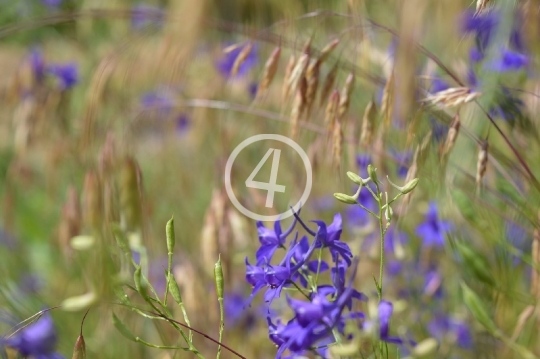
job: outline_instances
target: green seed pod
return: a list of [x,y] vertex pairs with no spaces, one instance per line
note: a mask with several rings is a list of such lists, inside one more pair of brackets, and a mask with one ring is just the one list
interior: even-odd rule
[[376,169],[373,165],[369,164],[367,168],[368,173],[371,180],[376,184],[378,183],[378,179],[376,173]]
[[412,191],[417,185],[419,181],[419,179],[417,178],[412,179],[414,180],[409,181],[406,185],[401,188],[401,192],[402,194],[406,194]]
[[85,343],[83,335],[79,335],[75,344],[74,350],[73,354],[72,359],[85,359],[86,357],[86,350]]
[[471,290],[467,285],[462,282],[461,284],[463,296],[463,300],[468,309],[469,309],[479,323],[481,324],[493,334],[498,332],[497,328],[491,317],[486,309],[486,307],[484,304],[474,291]]
[[169,253],[173,253],[175,244],[174,220],[174,217],[172,217],[167,223],[166,228],[167,248],[167,249]]
[[340,201],[346,204],[357,204],[357,201],[351,196],[341,193],[334,193],[334,197]]
[[180,305],[182,304],[182,300],[180,292],[178,285],[174,276],[170,271],[167,275],[169,277],[167,278],[169,287],[169,291],[171,294],[176,303]]
[[350,180],[356,184],[363,186],[363,181],[361,177],[357,174],[353,172],[349,171],[346,173]]
[[148,293],[148,289],[145,281],[142,275],[141,267],[137,266],[134,273],[134,278],[135,286],[140,295],[146,300],[149,298]]
[[215,265],[214,270],[214,277],[215,281],[216,291],[218,298],[223,298],[224,296],[224,282],[222,266],[220,257],[219,256],[218,260]]

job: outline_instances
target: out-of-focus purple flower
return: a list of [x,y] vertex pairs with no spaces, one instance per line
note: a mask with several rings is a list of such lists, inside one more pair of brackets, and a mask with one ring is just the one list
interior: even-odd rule
[[392,150],[392,152],[397,163],[397,172],[398,176],[402,177],[406,177],[408,172],[408,168],[412,159],[412,155],[411,151],[397,152],[399,151]]
[[161,26],[165,18],[165,12],[163,9],[149,5],[141,4],[133,7],[132,10],[131,25],[133,29],[138,30],[145,28],[149,26]]
[[28,57],[32,70],[34,77],[37,82],[41,82],[43,79],[45,71],[45,62],[42,51],[34,47],[31,51]]
[[[521,258],[523,254],[530,250],[531,246],[531,237],[523,227],[517,223],[509,221],[505,222],[505,234],[506,238],[510,244],[514,247],[517,253],[511,255],[513,265],[516,266],[521,262]],[[508,251],[504,246],[500,249],[502,253],[508,253]]]
[[380,339],[386,342],[390,343],[399,344],[403,344],[403,340],[397,337],[390,336],[390,322],[393,312],[393,304],[390,302],[384,300],[380,300],[378,307],[378,315],[379,323]]
[[47,68],[47,72],[54,76],[58,79],[60,89],[64,91],[69,89],[73,87],[78,81],[78,69],[77,64],[73,63],[68,63],[66,64],[55,64],[51,65]]
[[36,274],[25,274],[20,278],[18,286],[20,291],[24,294],[34,294],[38,292],[42,288],[43,284],[43,279]]
[[16,240],[11,234],[4,230],[5,229],[0,228],[0,245],[4,246],[8,249],[12,250],[16,248],[17,244]]
[[434,246],[439,247],[444,247],[444,236],[452,227],[451,223],[446,221],[440,220],[438,214],[437,206],[435,202],[430,202],[428,211],[425,216],[425,220],[416,228],[416,233],[423,241],[423,246],[430,247]]
[[498,57],[489,65],[489,69],[500,72],[516,71],[525,68],[529,63],[529,57],[523,54],[515,52],[506,49],[502,50]]
[[432,138],[435,143],[440,143],[444,141],[448,132],[448,127],[444,124],[440,122],[433,118],[430,119],[431,124],[432,134]]
[[[231,78],[231,72],[236,59],[244,47],[244,46],[248,46],[247,44],[243,46],[239,46],[231,51],[223,55],[223,57],[216,62],[216,67],[221,74],[226,78]],[[252,68],[258,64],[257,46],[254,45],[246,58],[243,62],[239,67],[237,72],[236,77],[240,77],[244,75]]]
[[251,82],[248,86],[248,93],[251,99],[255,99],[258,89],[258,83],[256,82]]
[[471,349],[473,344],[471,331],[468,325],[464,322],[439,313],[430,321],[427,327],[429,332],[432,337],[442,342],[446,336],[450,335],[460,348]]
[[371,155],[367,154],[358,154],[356,157],[356,163],[358,167],[359,171],[359,176],[363,178],[365,178],[369,177],[367,170],[368,165],[372,163],[372,160]]
[[224,311],[225,319],[229,326],[233,327],[241,325],[245,329],[252,327],[256,321],[258,317],[263,317],[267,313],[263,313],[264,307],[250,308],[245,308],[246,297],[241,292],[235,291],[230,293],[226,293],[224,296]]
[[57,336],[55,327],[52,318],[47,311],[40,319],[24,328],[16,334],[5,341],[5,345],[16,349],[22,356],[27,357],[27,356],[42,359],[61,359],[65,357],[55,352],[55,350],[57,343]]
[[312,199],[314,200],[310,200],[310,207],[315,211],[328,211],[334,208],[336,201],[335,202],[335,197],[328,195],[326,196],[319,197]]
[[168,92],[162,91],[152,91],[154,92],[149,92],[143,95],[140,100],[140,103],[143,108],[147,110],[155,110],[164,115],[168,115],[174,108],[175,100],[172,94]]
[[443,91],[449,88],[450,87],[448,83],[440,78],[438,77],[436,77],[432,79],[432,81],[430,91],[431,93],[435,93]]
[[335,214],[333,222],[327,227],[323,221],[312,221],[318,225],[318,227],[315,238],[316,248],[328,248],[330,251],[335,262],[336,261],[339,255],[346,261],[348,265],[351,265],[352,252],[347,244],[340,241],[342,230],[342,221],[341,214]]
[[189,128],[190,124],[190,120],[187,114],[182,113],[177,117],[176,124],[176,129],[179,134],[184,134]]
[[500,14],[494,11],[480,14],[476,14],[473,12],[468,11],[463,18],[462,25],[462,30],[466,33],[471,33],[475,35],[477,45],[481,51],[485,50],[489,44],[495,29],[499,22]]

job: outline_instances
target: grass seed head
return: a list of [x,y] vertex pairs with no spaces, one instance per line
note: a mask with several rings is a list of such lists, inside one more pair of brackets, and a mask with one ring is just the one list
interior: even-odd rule
[[289,84],[296,61],[294,54],[291,54],[291,55],[287,64],[285,71],[284,79],[282,89],[282,99],[284,103],[287,101],[288,96],[290,92],[290,88]]
[[366,107],[363,118],[361,131],[360,142],[359,140],[361,146],[366,147],[370,145],[372,141],[377,113],[376,103],[372,100],[371,100]]
[[244,46],[236,58],[231,69],[230,76],[232,77],[236,76],[238,72],[240,67],[245,61],[248,57],[252,50],[253,46],[253,42],[249,42],[248,44]]
[[338,64],[336,63],[327,75],[325,79],[321,90],[320,97],[320,104],[321,106],[327,101],[331,91],[334,86],[336,77],[337,75],[338,68]]
[[277,46],[273,51],[268,59],[265,64],[263,76],[259,85],[257,89],[257,93],[256,98],[259,98],[266,92],[273,80],[277,71],[280,56],[281,52],[281,46]]
[[480,92],[476,92],[469,88],[465,87],[457,87],[441,91],[434,94],[428,95],[423,101],[432,105],[438,105],[443,108],[448,108],[465,104],[473,101],[478,98],[482,95]]
[[443,147],[443,156],[448,155],[448,154],[451,150],[455,144],[459,131],[461,123],[460,120],[459,113],[456,113],[450,127],[445,143]]
[[319,65],[325,62],[328,58],[332,51],[336,48],[340,41],[339,39],[335,39],[329,43],[322,49],[320,54],[317,60],[319,64]]
[[488,159],[488,143],[489,142],[485,141],[480,145],[480,150],[478,156],[477,166],[476,177],[476,182],[477,186],[481,186],[482,182],[482,180],[486,172]]

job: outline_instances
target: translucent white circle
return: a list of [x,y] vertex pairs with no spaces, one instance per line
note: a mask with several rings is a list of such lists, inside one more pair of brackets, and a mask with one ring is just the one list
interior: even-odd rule
[[277,215],[260,215],[249,210],[240,203],[233,192],[231,184],[231,174],[233,163],[240,152],[249,145],[262,140],[275,140],[286,144],[293,148],[298,153],[302,160],[306,171],[307,180],[306,181],[306,186],[300,199],[293,207],[297,212],[302,203],[306,203],[312,188],[312,168],[308,157],[304,150],[293,140],[285,136],[274,134],[260,134],[248,138],[240,143],[232,152],[227,161],[225,169],[225,186],[228,197],[235,207],[243,214],[252,219],[262,221],[275,221],[284,219],[293,215],[293,211],[290,207],[287,211]]

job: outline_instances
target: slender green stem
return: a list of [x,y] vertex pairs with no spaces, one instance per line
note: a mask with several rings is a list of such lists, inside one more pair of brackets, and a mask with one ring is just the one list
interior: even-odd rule
[[172,275],[171,276],[172,270],[172,264],[173,254],[172,252],[168,252],[168,261],[167,276],[167,280],[164,297],[164,305],[167,306],[168,295],[170,282]]
[[315,287],[317,286],[319,274],[321,265],[322,257],[322,247],[319,251],[318,256],[318,263],[317,270],[315,278]]
[[[380,302],[382,299],[383,280],[384,268],[384,262],[385,258],[384,251],[384,236],[385,232],[383,226],[383,207],[379,200],[379,214],[378,218],[380,235],[380,260],[379,277],[378,288],[377,288],[379,300]],[[379,186],[377,185],[377,194],[380,194]]]
[[[221,297],[218,299],[220,311],[220,319],[219,336],[219,340],[220,344],[222,342],[224,327],[224,299]],[[219,343],[216,359],[220,358],[222,347]]]

